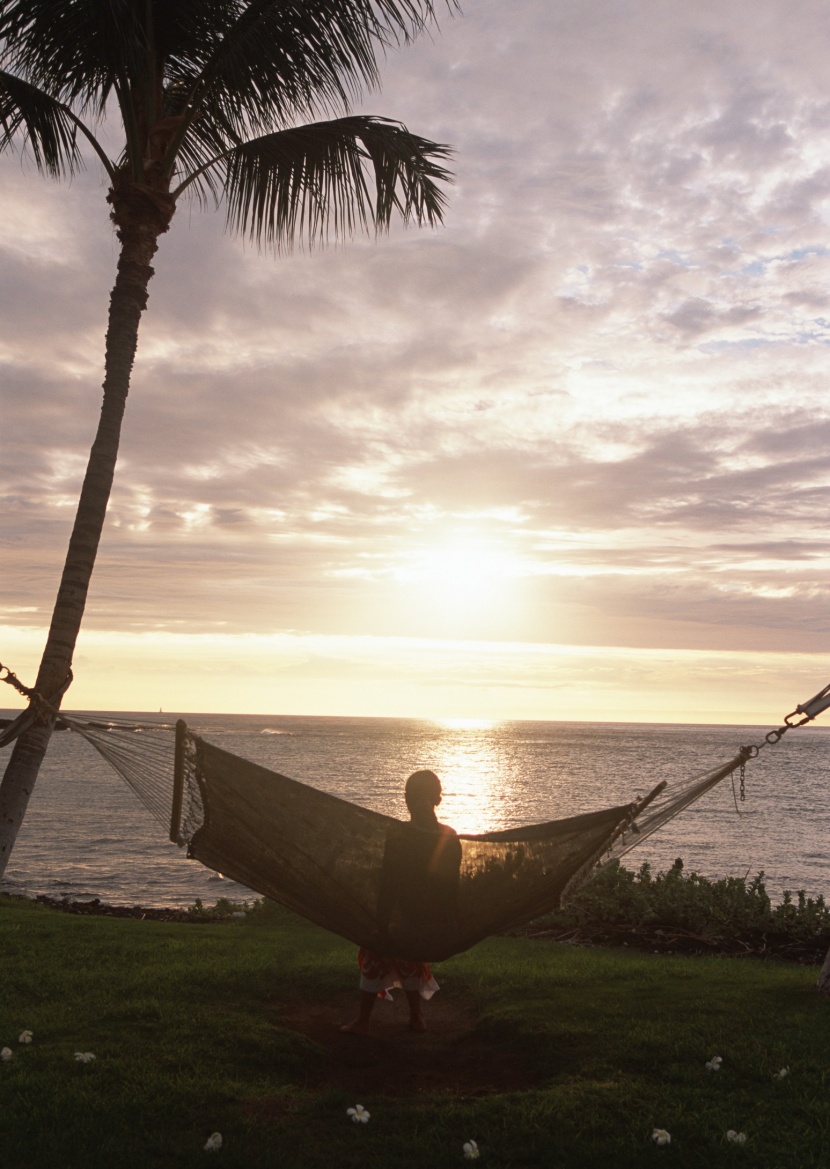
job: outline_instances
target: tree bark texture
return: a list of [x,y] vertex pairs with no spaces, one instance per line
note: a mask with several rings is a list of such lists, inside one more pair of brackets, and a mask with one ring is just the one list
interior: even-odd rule
[[[101,416],[89,458],[45,648],[34,688],[45,698],[57,692],[68,675],[86,603],[90,581],[101,536],[114,475],[122,423],[137,344],[139,323],[147,302],[147,289],[153,273],[151,262],[158,246],[158,237],[170,222],[161,225],[155,216],[147,216],[144,222],[134,215],[128,223],[118,224],[117,209],[114,215],[121,244],[115,283],[110,297]],[[0,786],[0,877],[4,872],[21,825],[52,733],[54,719],[42,720],[23,733],[16,742]]]

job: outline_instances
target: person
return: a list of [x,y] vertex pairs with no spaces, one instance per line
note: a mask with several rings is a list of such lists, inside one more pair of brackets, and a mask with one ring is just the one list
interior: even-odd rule
[[409,1028],[419,1033],[426,1029],[422,1003],[439,989],[426,958],[432,953],[451,948],[458,931],[456,908],[461,859],[461,845],[455,830],[437,820],[436,809],[442,798],[441,782],[435,772],[424,770],[413,773],[405,783],[405,798],[411,821],[390,826],[385,844],[377,908],[377,932],[371,946],[359,948],[360,994],[358,1018],[340,1027],[343,1032],[368,1034],[372,1012],[378,998],[389,998],[392,987],[402,987],[409,1006]]

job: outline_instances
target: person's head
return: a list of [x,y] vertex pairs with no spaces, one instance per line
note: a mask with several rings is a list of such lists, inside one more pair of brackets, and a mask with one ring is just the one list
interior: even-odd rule
[[415,819],[419,816],[434,814],[434,810],[441,801],[441,784],[437,775],[429,770],[422,770],[414,773],[407,779],[405,787],[405,800],[411,816]]

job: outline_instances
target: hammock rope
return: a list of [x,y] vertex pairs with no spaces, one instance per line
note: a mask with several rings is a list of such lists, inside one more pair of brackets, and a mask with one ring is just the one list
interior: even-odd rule
[[0,748],[12,742],[37,721],[45,723],[51,718],[57,718],[57,725],[63,729],[67,726],[58,716],[56,705],[74,680],[70,668],[63,682],[48,700],[35,689],[26,687],[6,665],[0,662],[0,680],[10,685],[29,701],[29,706],[0,731]]
[[[201,805],[198,784],[191,781],[183,787],[181,813],[177,816],[173,807],[175,774],[182,764],[176,753],[188,750],[189,729],[174,735],[174,728],[182,723],[140,724],[132,720],[109,718],[105,721],[87,721],[61,714],[68,728],[87,740],[120,776],[158,823],[170,831],[170,838],[181,846],[187,846],[203,823],[204,810]],[[718,784],[757,755],[765,743],[741,748],[733,758],[716,768],[696,774],[685,781],[671,785],[658,784],[646,812],[640,812],[635,825],[629,825],[604,851],[601,864],[605,864],[626,854],[684,811]],[[316,790],[291,780],[307,790]]]

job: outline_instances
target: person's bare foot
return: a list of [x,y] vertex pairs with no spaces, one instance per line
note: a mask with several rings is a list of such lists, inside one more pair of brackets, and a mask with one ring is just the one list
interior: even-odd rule
[[417,1016],[411,1016],[409,1023],[409,1029],[417,1033],[425,1032],[427,1028],[425,1020],[421,1014]]
[[358,1019],[350,1023],[344,1024],[339,1026],[339,1031],[343,1033],[347,1033],[363,1035],[368,1035],[370,1028],[369,1023]]

